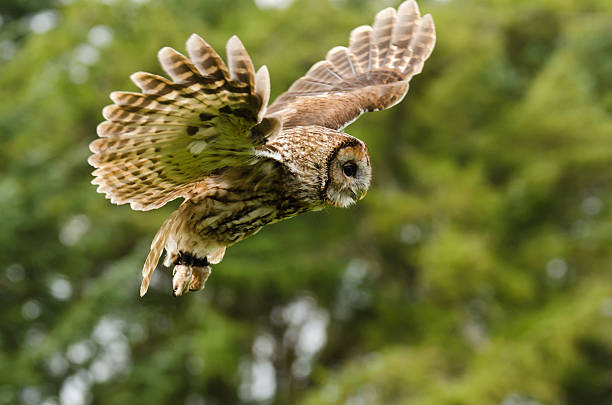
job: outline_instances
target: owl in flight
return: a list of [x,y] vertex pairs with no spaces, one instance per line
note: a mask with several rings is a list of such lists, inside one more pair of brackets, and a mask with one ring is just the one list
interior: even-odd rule
[[322,209],[328,206],[347,207],[365,196],[371,177],[370,157],[365,143],[342,130],[365,112],[386,109],[401,101],[407,92],[412,75],[419,74],[435,43],[435,27],[430,15],[420,16],[415,0],[407,0],[396,9],[388,8],[377,13],[373,26],[361,26],[352,30],[348,47],[335,47],[268,107],[270,84],[268,69],[263,65],[257,72],[240,40],[234,35],[227,43],[227,64],[199,35],[193,34],[186,43],[188,58],[168,46],[158,52],[160,63],[171,79],[144,72],[136,72],[130,77],[142,92],[112,92],[110,97],[114,103],[103,109],[104,121],[97,128],[98,138],[89,145],[93,155],[89,158],[98,191],[117,204],[129,203],[133,210],[152,210],[180,197],[185,199],[157,231],[144,266],[140,295],[144,295],[164,249],[164,266],[174,265],[173,295],[203,289],[211,270],[210,265],[221,261],[228,246],[256,233],[264,226],[309,211]]

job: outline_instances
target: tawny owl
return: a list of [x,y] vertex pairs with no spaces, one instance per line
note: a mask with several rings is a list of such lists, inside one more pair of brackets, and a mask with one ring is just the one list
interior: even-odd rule
[[180,295],[189,290],[202,290],[211,271],[210,265],[221,262],[227,247],[257,232],[265,225],[328,206],[347,207],[363,197],[370,186],[371,170],[368,149],[362,141],[342,131],[364,112],[386,109],[398,103],[407,94],[410,78],[421,71],[435,44],[435,30],[431,15],[420,16],[416,1],[407,0],[396,9],[388,8],[377,13],[373,26],[361,26],[351,31],[349,47],[335,47],[327,53],[326,59],[317,63],[269,106],[270,82],[267,68],[263,66],[255,74],[252,62],[236,35],[227,42],[227,65],[203,39],[193,33],[186,43],[189,59],[171,48],[162,48],[157,57],[171,79],[139,71],[130,77],[143,92],[113,92],[110,96],[114,104],[103,108],[104,121],[96,128],[100,138],[91,143],[89,163],[95,167],[93,184],[115,204],[129,203],[134,210],[152,210],[180,197],[185,201],[169,217],[156,234],[144,266],[140,294],[144,295],[164,248],[166,266],[174,265],[173,294]]

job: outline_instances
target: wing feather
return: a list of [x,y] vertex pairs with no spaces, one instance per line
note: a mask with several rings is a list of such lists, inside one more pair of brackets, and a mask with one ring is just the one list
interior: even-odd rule
[[339,46],[331,49],[327,54],[326,58],[333,66],[336,71],[338,71],[339,75],[343,77],[350,77],[354,76],[357,72],[355,67],[357,63],[354,56],[350,53],[346,47],[339,47]]
[[371,45],[372,27],[364,25],[356,28],[351,32],[349,46],[349,52],[353,54],[357,62],[358,73],[369,71],[371,67],[371,57],[372,53],[371,50],[372,46]]
[[203,75],[207,76],[219,81],[229,81],[229,73],[225,65],[220,57],[214,49],[199,36],[196,34],[192,34],[186,44],[187,50],[190,57],[194,64]]
[[410,60],[411,52],[408,48],[419,22],[419,10],[416,2],[404,2],[399,6],[397,14],[397,21],[393,29],[391,44],[394,49],[393,59],[389,64],[394,68],[399,68],[401,65],[403,60]]
[[255,94],[260,98],[262,107],[258,115],[258,121],[261,121],[266,111],[267,105],[269,101],[270,95],[270,79],[268,69],[264,64],[257,72],[255,76]]
[[168,47],[163,47],[158,53],[158,58],[162,67],[175,83],[182,84],[188,84],[197,82],[201,74],[193,64],[183,55],[172,48]]
[[250,88],[254,88],[254,68],[251,60],[247,52],[239,38],[234,34],[227,43],[227,56],[230,76],[231,80],[248,84]]
[[252,61],[238,38],[233,36],[228,42],[228,66],[203,39],[194,34],[187,40],[187,50],[192,60],[168,46],[158,52],[159,62],[171,79],[144,72],[137,72],[130,77],[142,92],[112,92],[110,97],[114,104],[105,107],[102,112],[105,119],[96,129],[99,137],[89,145],[93,153],[88,162],[95,167],[93,184],[113,202],[118,204],[129,203],[133,209],[147,210],[159,207],[176,198],[187,195],[194,185],[215,171],[228,166],[251,166],[259,159],[269,158],[256,152],[256,147],[264,143],[268,136],[278,130],[279,125],[270,125],[275,121],[263,118],[270,93],[270,83],[267,69],[263,67],[255,75]]
[[338,130],[351,123],[366,111],[375,111],[389,108],[403,99],[408,90],[410,78],[421,71],[424,63],[431,53],[435,44],[435,28],[430,14],[420,18],[418,6],[414,0],[408,0],[401,4],[398,9],[388,8],[377,13],[373,26],[359,26],[351,32],[348,48],[342,47],[332,48],[328,53],[325,60],[315,63],[307,73],[290,87],[287,92],[281,94],[267,110],[267,115],[275,115],[281,119],[284,127],[307,125],[319,125]]
[[376,16],[373,26],[373,45],[379,50],[378,57],[374,66],[377,67],[385,66],[386,59],[390,51],[390,47],[392,38],[392,34],[396,20],[396,10],[390,7],[380,11]]
[[[105,121],[98,125],[97,130],[98,137],[105,138],[127,136],[132,136],[158,134],[165,131],[172,132],[179,132],[183,131],[183,126],[174,124],[166,125],[153,125],[141,126],[130,123],[126,124],[117,122]],[[90,146],[98,143],[98,140],[94,140]]]
[[406,66],[402,69],[405,75],[414,75],[420,73],[425,61],[431,53],[435,44],[435,27],[431,15],[426,15],[419,21],[417,31],[414,37],[410,42],[409,48],[411,52],[410,58],[404,58],[406,61]]

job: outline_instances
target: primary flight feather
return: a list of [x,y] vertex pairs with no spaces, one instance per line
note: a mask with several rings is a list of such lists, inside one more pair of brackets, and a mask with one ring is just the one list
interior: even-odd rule
[[352,31],[348,47],[332,47],[324,60],[317,63],[269,106],[270,82],[267,68],[263,66],[256,72],[249,56],[238,37],[234,36],[227,43],[227,63],[201,38],[194,33],[187,41],[188,58],[171,48],[162,48],[157,57],[171,80],[142,71],[130,76],[141,92],[112,92],[111,98],[114,104],[103,108],[104,121],[96,128],[99,138],[91,143],[89,163],[95,167],[93,184],[115,204],[129,203],[134,210],[152,210],[180,197],[185,201],[167,219],[155,236],[144,266],[140,295],[146,294],[152,275],[164,250],[166,267],[174,265],[173,295],[203,289],[211,270],[210,265],[221,262],[227,247],[257,232],[265,225],[328,206],[346,207],[363,197],[370,186],[371,170],[368,149],[362,141],[343,132],[344,128],[365,112],[386,109],[401,101],[407,92],[410,78],[420,72],[435,43],[435,28],[430,14],[421,17],[415,0],[407,0],[396,9],[388,8],[377,13],[373,26],[361,26]]

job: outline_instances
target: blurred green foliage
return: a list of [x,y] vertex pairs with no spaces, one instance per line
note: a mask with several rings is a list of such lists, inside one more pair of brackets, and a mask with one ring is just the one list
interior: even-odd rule
[[245,0],[179,0],[67,2],[7,0],[0,9],[4,24],[0,33],[0,305],[0,404],[221,404],[244,403],[305,404],[406,404],[459,405],[612,404],[612,3],[608,0],[421,0],[421,10],[434,14],[439,43],[421,75],[415,77],[406,100],[391,110],[365,116],[346,130],[369,143],[374,175],[372,190],[356,208],[308,214],[273,226],[231,248],[223,262],[215,267],[205,291],[176,299],[171,296],[169,271],[158,271],[148,296],[138,298],[140,270],[155,231],[179,202],[146,214],[112,205],[89,184],[88,148],[111,90],[135,90],[127,76],[138,69],[162,74],[154,54],[165,44],[181,50],[188,36],[196,31],[220,51],[231,34],[239,34],[257,65],[268,64],[276,96],[334,45],[346,44],[351,28],[371,22],[377,10],[400,2],[296,0],[286,10],[262,9]]

